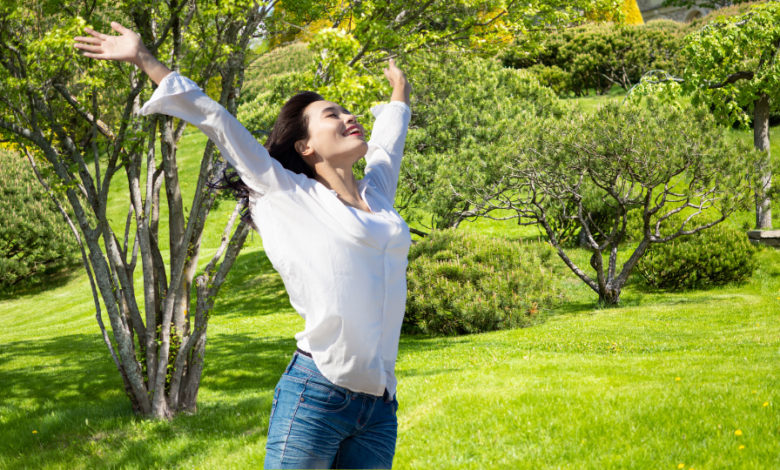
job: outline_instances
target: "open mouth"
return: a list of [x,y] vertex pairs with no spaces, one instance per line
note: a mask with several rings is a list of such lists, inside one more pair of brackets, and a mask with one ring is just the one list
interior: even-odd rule
[[358,128],[356,127],[350,129],[343,134],[344,136],[361,135],[363,135],[362,134]]

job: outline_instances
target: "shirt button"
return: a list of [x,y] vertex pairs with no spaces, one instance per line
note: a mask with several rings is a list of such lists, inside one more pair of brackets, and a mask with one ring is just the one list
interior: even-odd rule
[[300,400],[302,402],[304,402],[305,401],[303,397],[301,397]]

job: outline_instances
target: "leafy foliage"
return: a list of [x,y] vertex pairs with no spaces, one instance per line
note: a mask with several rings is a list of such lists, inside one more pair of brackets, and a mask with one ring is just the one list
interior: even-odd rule
[[312,74],[304,72],[288,72],[275,75],[271,75],[264,77],[260,85],[253,84],[254,97],[246,101],[239,107],[238,118],[246,128],[253,132],[259,140],[264,134],[260,131],[270,131],[273,126],[284,103],[299,91],[305,91],[310,89]]
[[683,75],[682,89],[691,95],[693,104],[703,103],[712,108],[719,122],[730,125],[737,123],[744,126],[753,121],[755,147],[759,150],[767,152],[762,161],[758,163],[762,177],[761,187],[756,189],[756,227],[762,229],[771,228],[771,202],[769,196],[772,180],[771,163],[768,153],[770,146],[768,127],[771,113],[780,110],[780,101],[776,98],[780,92],[780,61],[776,60],[780,42],[780,2],[769,2],[751,6],[747,12],[739,16],[719,17],[698,31],[687,36],[682,51],[688,62]]
[[0,150],[0,234],[0,287],[6,287],[17,283],[24,279],[47,270],[68,264],[78,259],[79,248],[71,229],[67,226],[55,205],[40,184],[26,160],[18,154],[7,150]]
[[527,68],[536,75],[543,84],[550,86],[560,94],[572,92],[577,96],[585,95],[593,88],[600,94],[607,93],[614,84],[629,90],[648,70],[661,69],[678,72],[685,66],[677,54],[686,27],[670,20],[655,20],[646,25],[626,26],[607,24],[589,25],[571,29],[550,36],[542,42],[539,52],[528,54],[529,46],[525,41],[518,41],[501,56],[504,65],[516,68]]
[[435,335],[458,335],[529,326],[544,317],[543,311],[559,303],[562,298],[555,286],[553,249],[546,243],[523,243],[452,230],[434,231],[411,248],[409,256],[408,279],[408,296],[403,329],[404,333],[419,333]]
[[[114,35],[109,21],[116,21],[138,33],[149,52],[191,79],[235,116],[245,69],[254,54],[250,42],[274,31],[275,21],[265,21],[274,4],[296,18],[308,18],[322,3],[309,0],[200,2],[148,0],[95,1],[13,0],[0,5],[0,133],[3,139],[28,145],[54,170],[52,185],[63,189],[56,196],[70,205],[81,239],[91,253],[85,262],[103,339],[136,412],[165,419],[182,410],[194,411],[204,362],[206,325],[214,300],[250,229],[246,222],[233,229],[238,212],[228,221],[220,247],[197,278],[202,235],[215,195],[207,185],[219,158],[212,141],[204,147],[194,199],[185,208],[175,155],[187,124],[168,116],[139,117],[136,112],[154,91],[148,76],[126,63],[88,59],[77,52],[73,38],[85,35],[84,27]],[[127,195],[118,202],[127,204],[127,217],[113,224],[107,215],[109,189],[114,177],[126,176]],[[135,289],[136,268],[143,268],[143,289]],[[102,322],[101,309],[107,309],[113,340]],[[167,211],[158,210],[167,202]]]
[[[780,62],[773,59],[780,41],[780,4],[773,2],[754,6],[740,16],[718,16],[700,30],[685,37],[682,53],[687,59],[687,66],[683,75],[685,91],[691,93],[693,103],[704,103],[714,106],[716,118],[722,123],[730,125],[736,122],[747,124],[750,118],[743,108],[751,108],[760,94],[765,93],[773,97],[780,93]],[[770,99],[771,110],[777,110],[780,106],[780,100]]]
[[317,56],[315,85],[319,94],[348,106],[367,109],[389,91],[382,76],[381,67],[393,56],[402,69],[419,54],[432,53],[437,55],[460,54],[493,57],[516,37],[523,37],[532,50],[549,32],[589,21],[603,21],[608,18],[620,22],[624,16],[622,9],[624,0],[534,0],[520,3],[506,0],[431,0],[410,8],[408,3],[389,0],[373,0],[357,2],[344,2],[327,8],[327,18],[313,22],[300,33],[300,37],[310,43]]
[[253,101],[259,93],[266,91],[277,86],[274,82],[276,76],[289,73],[304,73],[310,71],[311,64],[314,59],[314,53],[307,44],[298,42],[290,45],[277,48],[261,55],[246,69],[246,75],[239,102],[240,105]]

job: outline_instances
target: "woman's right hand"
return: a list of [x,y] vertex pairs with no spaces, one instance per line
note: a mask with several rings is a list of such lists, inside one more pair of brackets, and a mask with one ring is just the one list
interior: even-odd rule
[[100,60],[109,60],[126,62],[135,65],[150,76],[155,83],[159,84],[162,79],[172,71],[155,59],[148,50],[137,33],[115,22],[111,22],[111,27],[121,35],[119,36],[112,36],[95,31],[89,28],[85,28],[85,32],[91,35],[89,37],[78,36],[73,39],[77,42],[73,46],[86,52],[82,56]]

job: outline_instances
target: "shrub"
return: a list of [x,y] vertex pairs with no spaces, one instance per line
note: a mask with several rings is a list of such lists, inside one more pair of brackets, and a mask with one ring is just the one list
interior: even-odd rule
[[650,70],[661,69],[674,73],[680,72],[685,65],[677,55],[685,29],[684,25],[668,20],[655,20],[646,25],[626,26],[617,26],[609,24],[589,25],[573,28],[551,35],[543,42],[541,50],[535,55],[526,54],[527,47],[521,42],[507,49],[501,58],[505,66],[526,69],[537,75],[538,79],[559,93],[573,92],[577,96],[586,95],[591,88],[601,95],[608,92],[614,84],[627,89],[638,82],[643,74]]
[[562,297],[556,289],[552,269],[554,260],[552,247],[543,243],[524,243],[450,230],[434,232],[411,248],[409,256],[408,279],[408,297],[403,328],[404,333],[419,333],[435,335],[458,335],[529,326],[544,317],[543,311],[556,305]]
[[541,64],[535,64],[526,70],[537,78],[540,83],[552,89],[557,95],[566,95],[572,88],[572,74],[562,69],[556,65],[548,66]]
[[[755,256],[758,250],[749,240],[744,231],[725,224],[720,224],[694,235],[684,236],[665,244],[657,244],[651,245],[637,264],[637,273],[650,286],[665,289],[692,289],[744,281],[750,278],[757,267],[758,262]],[[632,241],[641,241],[641,218],[638,211],[631,211],[629,215],[628,231]],[[685,219],[686,215],[676,215],[660,228],[662,236],[669,236]]]
[[66,225],[56,207],[39,183],[27,161],[14,152],[0,149],[0,179],[3,183],[0,187],[0,287],[7,287],[39,273],[56,268],[73,261],[78,255],[79,249],[70,228]]

